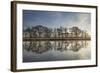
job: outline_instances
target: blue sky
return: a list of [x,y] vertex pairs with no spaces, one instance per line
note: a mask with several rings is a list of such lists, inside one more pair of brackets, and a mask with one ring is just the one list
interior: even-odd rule
[[84,13],[80,12],[82,13],[76,12],[67,12],[53,11],[43,11],[29,10],[23,10],[23,25],[24,29],[28,27],[36,26],[37,25],[41,25],[46,26],[52,28],[59,28],[60,26],[68,28],[75,26],[76,26],[82,29],[83,30],[85,30],[89,32],[91,31],[91,14],[89,13]]

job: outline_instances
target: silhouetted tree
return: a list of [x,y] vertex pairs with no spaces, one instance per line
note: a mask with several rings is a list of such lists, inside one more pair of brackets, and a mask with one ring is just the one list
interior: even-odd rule
[[71,31],[75,36],[75,37],[79,37],[78,36],[81,32],[81,30],[77,27],[73,27],[72,26]]

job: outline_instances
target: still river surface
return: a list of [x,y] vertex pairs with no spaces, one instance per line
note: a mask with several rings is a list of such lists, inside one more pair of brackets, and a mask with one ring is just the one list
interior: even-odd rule
[[65,61],[70,60],[84,60],[91,59],[91,41],[76,40],[74,41],[29,41],[31,42],[27,41],[23,42],[23,62],[34,62],[49,61],[60,61],[67,60]]

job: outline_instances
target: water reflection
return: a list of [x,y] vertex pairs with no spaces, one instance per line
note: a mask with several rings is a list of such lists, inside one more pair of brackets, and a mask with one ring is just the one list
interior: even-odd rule
[[87,59],[91,59],[91,52],[90,41],[28,41],[26,42],[27,41],[23,42],[23,62],[32,62],[47,61],[52,61],[67,60],[78,60]]
[[23,46],[25,50],[29,51],[33,51],[31,52],[41,54],[50,50],[58,51],[62,52],[66,50],[70,50],[76,52],[80,50],[82,48],[86,48],[88,46],[88,42],[86,41],[29,41],[31,42],[27,41],[29,42],[24,42]]

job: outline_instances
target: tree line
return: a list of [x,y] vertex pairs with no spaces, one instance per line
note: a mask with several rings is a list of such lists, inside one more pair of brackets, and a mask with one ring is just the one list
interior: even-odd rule
[[30,27],[32,28],[28,27],[27,28],[23,30],[23,37],[36,38],[48,38],[53,37],[66,38],[71,37],[75,38],[80,37],[85,37],[83,38],[87,37],[91,37],[90,36],[86,30],[81,30],[79,27],[75,26],[74,26],[70,28],[61,27],[57,28],[50,28],[45,26],[39,25],[34,26]]

